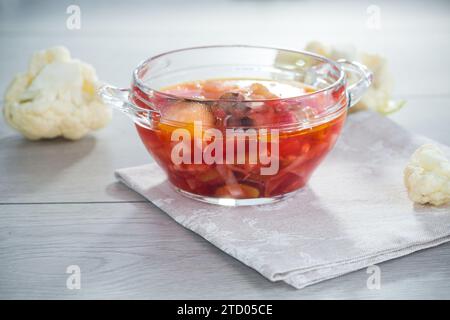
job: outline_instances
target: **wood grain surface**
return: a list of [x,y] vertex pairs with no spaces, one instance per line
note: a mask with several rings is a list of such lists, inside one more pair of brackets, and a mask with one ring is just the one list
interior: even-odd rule
[[[286,284],[271,282],[173,221],[159,209],[116,181],[113,175],[115,169],[153,161],[139,141],[133,125],[125,116],[116,113],[110,126],[76,142],[61,140],[29,142],[0,120],[0,299],[64,298],[83,299],[121,298],[306,299],[388,298],[450,298],[450,243],[381,264],[381,290],[368,290],[366,284],[368,274],[363,270],[297,291]],[[71,32],[65,26],[67,1],[0,1],[0,89],[4,91],[15,73],[25,70],[30,55],[38,49],[60,44],[66,45],[76,57],[94,64],[102,80],[121,86],[128,86],[134,65],[150,55],[182,47],[215,43],[247,43],[301,49],[307,41],[315,39],[333,43],[353,43],[361,48],[382,53],[388,58],[396,82],[395,97],[407,99],[407,106],[390,118],[410,130],[450,145],[450,5],[447,1],[413,2],[377,2],[381,12],[381,30],[369,30],[366,25],[368,2],[246,1],[130,1],[124,2],[78,1],[82,14],[82,28]],[[79,264],[81,271],[81,290],[66,289],[66,267]]]

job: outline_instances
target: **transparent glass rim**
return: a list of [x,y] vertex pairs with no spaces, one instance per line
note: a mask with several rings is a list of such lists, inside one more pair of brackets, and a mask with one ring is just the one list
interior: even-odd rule
[[246,99],[245,102],[283,101],[289,101],[306,98],[307,99],[324,93],[325,92],[330,91],[344,84],[346,77],[345,73],[337,62],[320,55],[305,51],[280,48],[265,46],[241,45],[213,45],[189,47],[165,52],[151,57],[141,62],[135,69],[133,73],[133,82],[139,89],[146,93],[153,93],[159,96],[171,99],[192,101],[205,103],[218,101],[218,99],[189,98],[182,96],[171,94],[149,87],[140,79],[139,74],[148,64],[162,57],[175,53],[202,49],[225,48],[249,48],[275,50],[290,53],[305,55],[329,64],[339,70],[339,78],[334,82],[328,86],[312,92],[295,96],[281,98],[261,99]]

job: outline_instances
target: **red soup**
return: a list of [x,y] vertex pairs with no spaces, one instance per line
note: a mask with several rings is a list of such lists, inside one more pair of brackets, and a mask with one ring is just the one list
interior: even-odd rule
[[182,83],[166,88],[150,97],[137,88],[133,88],[133,102],[143,108],[157,109],[159,116],[153,119],[154,127],[150,129],[137,124],[137,129],[144,144],[153,157],[166,172],[171,183],[180,190],[195,196],[214,198],[248,199],[257,198],[272,198],[286,195],[304,186],[314,170],[334,145],[344,122],[346,114],[346,101],[339,101],[336,111],[324,117],[320,106],[328,106],[334,97],[315,95],[306,104],[298,105],[296,98],[289,99],[285,97],[304,97],[315,90],[310,87],[296,83],[270,81],[255,79],[212,79]]

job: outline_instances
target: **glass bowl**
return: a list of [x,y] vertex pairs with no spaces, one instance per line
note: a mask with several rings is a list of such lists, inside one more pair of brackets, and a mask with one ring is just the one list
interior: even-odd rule
[[[169,181],[176,190],[184,195],[197,200],[220,205],[256,205],[275,202],[291,195],[306,184],[314,171],[336,143],[345,120],[348,108],[356,103],[372,82],[372,73],[364,66],[356,62],[342,60],[334,61],[311,53],[264,47],[236,45],[198,47],[176,50],[155,56],[143,62],[134,70],[131,88],[122,89],[107,85],[100,88],[100,93],[104,100],[129,116],[134,122],[140,138],[151,155],[166,173]],[[232,95],[214,99],[173,93],[164,89],[177,84],[208,79],[237,79],[268,80],[280,83],[300,84],[313,89],[301,94],[284,96],[280,98],[246,98],[238,101]],[[238,111],[243,121],[230,121]],[[206,111],[209,120],[205,123],[203,115]]]

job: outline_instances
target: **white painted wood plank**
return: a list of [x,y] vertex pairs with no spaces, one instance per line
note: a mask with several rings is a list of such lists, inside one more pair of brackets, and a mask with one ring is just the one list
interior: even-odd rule
[[[78,1],[82,10],[82,30],[69,32],[65,27],[66,4],[49,0],[36,2],[0,1],[0,91],[4,90],[14,73],[25,70],[30,55],[37,49],[59,44],[68,45],[74,56],[94,64],[102,80],[122,86],[128,86],[132,68],[141,60],[156,53],[187,46],[223,43],[244,43],[301,49],[307,41],[315,39],[337,43],[354,43],[360,48],[383,53],[388,58],[396,83],[396,97],[409,97],[407,107],[390,117],[410,130],[450,144],[449,122],[450,118],[450,19],[450,4],[446,1],[396,3],[377,0],[382,16],[382,28],[379,32],[365,28],[367,3],[268,1],[263,2],[222,0],[214,1],[117,2],[113,5],[106,1]],[[158,209],[147,203],[101,203],[97,204],[35,205],[0,205],[0,298],[249,298],[450,298],[449,278],[450,244],[382,264],[382,290],[370,291],[365,286],[367,275],[362,271],[297,291],[283,284],[270,283],[255,272],[176,224]],[[124,117],[117,115],[109,127],[78,142],[52,141],[28,142],[0,122],[0,202],[87,202],[142,201],[141,197],[116,183],[112,173],[117,168],[141,164],[151,160],[141,144],[130,122]],[[82,291],[68,291],[65,287],[67,265],[78,263],[82,266],[83,282]]]
[[66,27],[66,3],[46,0],[35,4],[22,2],[14,6],[9,2],[4,2],[0,15],[0,41],[2,49],[0,53],[0,90],[6,87],[13,75],[25,68],[29,57],[35,50],[59,44],[67,45],[75,56],[93,64],[103,80],[123,86],[129,84],[132,69],[140,61],[157,53],[189,46],[228,43],[256,44],[301,49],[309,40],[319,40],[330,43],[351,43],[362,49],[381,53],[388,58],[396,83],[396,95],[449,94],[450,68],[450,5],[446,1],[408,2],[376,1],[381,12],[380,31],[367,28],[367,2],[358,2],[252,1],[233,1],[229,0],[203,1],[166,1],[162,2],[134,1],[112,4],[106,1],[78,1],[82,14],[81,30],[70,31]]
[[28,141],[17,133],[11,133],[8,129],[8,134],[0,140],[0,203],[33,202],[63,202],[118,201],[133,201],[143,199],[115,181],[114,170],[121,167],[133,166],[153,161],[141,142],[133,124],[128,118],[117,113],[109,126],[78,141],[68,141],[61,139],[42,141]]
[[[368,275],[363,270],[298,291],[283,283],[271,283],[256,272],[219,250],[198,236],[180,226],[152,205],[147,203],[123,204],[104,204],[36,205],[0,205],[0,298],[155,298],[178,298],[182,299],[209,298],[274,299],[343,298],[450,298],[450,245],[445,245],[381,264],[381,290],[369,290],[366,286]],[[65,269],[70,265],[79,265],[81,269],[81,290],[67,290]]]

